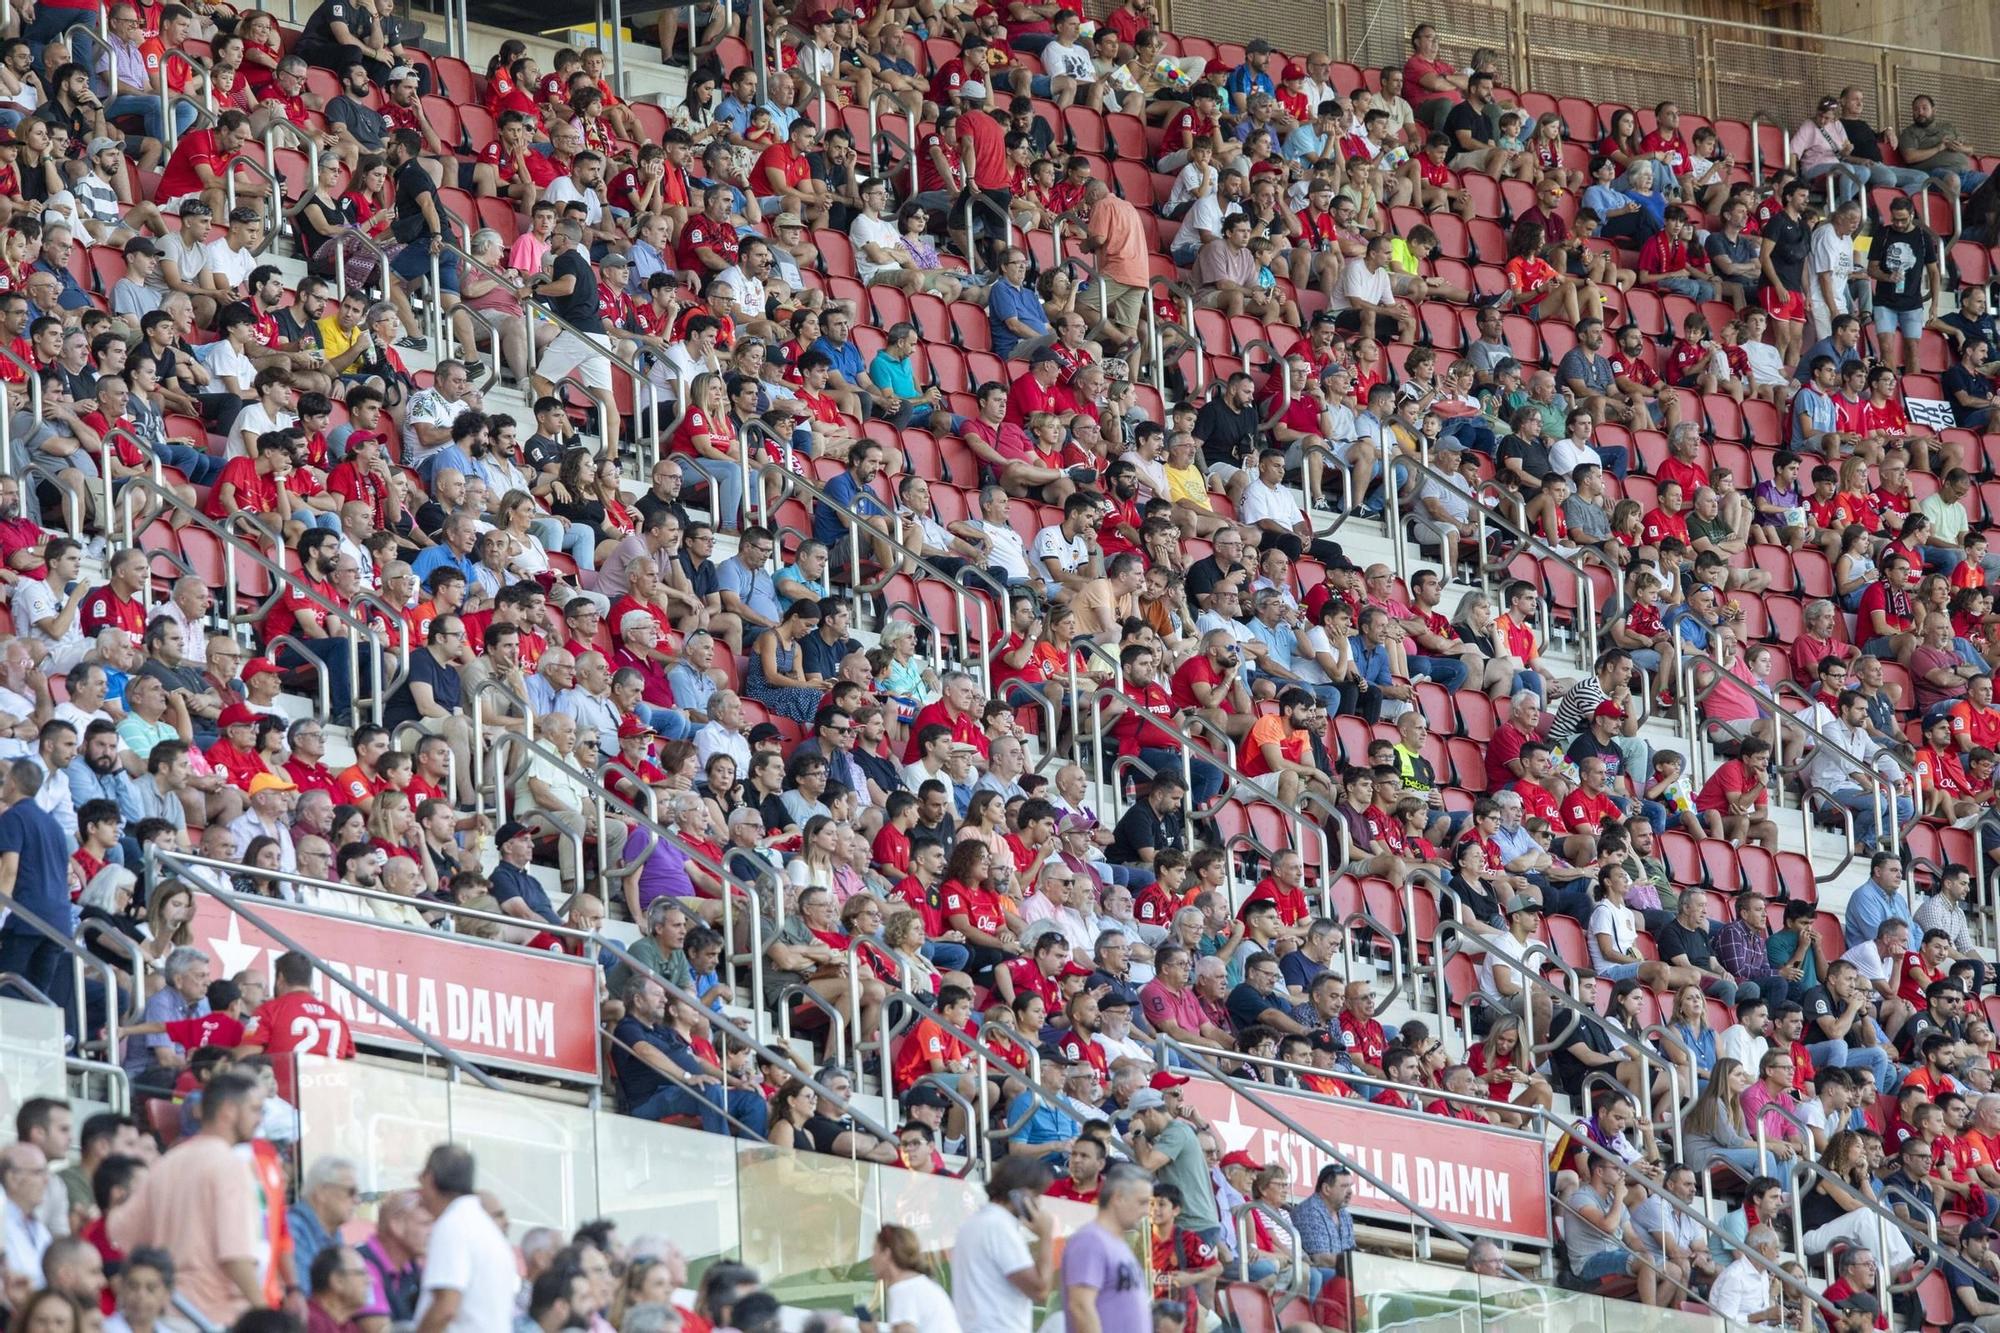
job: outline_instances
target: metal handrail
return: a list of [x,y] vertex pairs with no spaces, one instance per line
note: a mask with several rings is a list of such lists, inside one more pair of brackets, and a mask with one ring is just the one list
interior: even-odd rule
[[[1475,1240],[1454,1225],[1431,1214],[1373,1170],[1361,1156],[1352,1156],[1276,1106],[1252,1083],[1227,1075],[1206,1051],[1194,1048],[1163,1034],[1157,1039],[1185,1065],[1202,1071],[1312,1145],[1331,1162],[1338,1163],[1365,1182],[1380,1196],[1391,1200],[1407,1211],[1414,1229],[1418,1230],[1420,1249],[1427,1248],[1427,1231],[1436,1230],[1471,1251]],[[1530,1281],[1502,1260],[1506,1275],[1525,1284]]]
[[207,64],[179,48],[169,47],[162,51],[160,69],[160,106],[166,151],[171,154],[178,146],[178,132],[173,114],[173,103],[186,95],[171,92],[168,70],[177,61],[198,79],[203,92],[201,108],[212,116],[215,112],[214,94]]
[[[110,1102],[112,1109],[122,1114],[130,1108],[129,1074],[120,1066],[109,1062],[66,1054],[64,1058],[65,1074],[100,1074],[106,1076],[111,1094]],[[19,973],[0,973],[0,992],[17,991],[36,1003],[51,1009],[59,1008],[55,1001]]]
[[[28,390],[30,410],[35,422],[45,421],[42,381],[38,370],[7,346],[0,344],[0,366],[10,364],[20,371]],[[12,447],[12,409],[6,406],[4,392],[0,392],[0,471],[13,472],[15,466]]]
[[[287,633],[275,636],[264,646],[275,653],[279,648],[290,647],[305,661],[312,662],[316,658],[302,639]],[[330,698],[330,682],[325,672],[316,670],[311,673],[320,711],[318,717],[331,719],[332,713]]]
[[[814,1077],[813,1073],[798,1066],[787,1048],[770,1046],[756,1039],[749,1030],[707,1008],[699,998],[634,957],[620,942],[602,934],[592,937],[597,946],[628,968],[659,984],[670,997],[679,999],[698,1010],[713,1032],[749,1049],[765,1062],[784,1070],[814,1090],[824,1100],[843,1104],[857,1125],[876,1137],[890,1143],[897,1141],[893,1133],[850,1102],[837,1097]],[[725,1049],[718,1045],[719,1054]]]
[[[129,478],[118,494],[123,504],[123,530],[127,546],[136,545],[131,496],[149,493],[221,541],[226,556],[246,555],[273,576],[274,592],[265,609],[287,588],[303,597],[325,617],[339,621],[354,632],[339,637],[346,642],[351,707],[362,699],[362,643],[366,641],[372,684],[367,696],[374,724],[380,725],[384,700],[401,688],[407,673],[407,661],[396,677],[384,680],[382,644],[372,627],[346,607],[319,594],[289,569],[233,534],[165,487],[146,477]],[[225,561],[226,617],[233,624],[260,618],[264,610],[245,614],[237,612],[236,560],[228,557]]]
[[[27,924],[29,928],[55,944],[73,959],[72,975],[75,990],[76,1018],[80,1034],[88,1012],[84,984],[85,970],[101,973],[106,989],[106,1053],[114,1062],[118,1054],[118,1007],[112,999],[116,993],[116,975],[106,961],[89,952],[32,910],[22,905],[12,893],[0,891],[0,907]],[[80,1051],[82,1043],[79,1039],[76,1047]]]
[[[1483,584],[1490,597],[1492,575],[1504,573],[1512,557],[1523,552],[1556,562],[1569,572],[1578,590],[1577,628],[1581,660],[1587,665],[1597,660],[1599,631],[1596,591],[1584,566],[1593,562],[1616,574],[1615,568],[1589,548],[1579,548],[1574,555],[1566,554],[1525,529],[1525,524],[1509,519],[1499,509],[1483,502],[1486,493],[1498,493],[1494,482],[1484,482],[1470,494],[1473,512],[1478,526],[1479,567]],[[1415,472],[1420,477],[1463,492],[1463,483],[1431,468],[1426,441],[1424,456],[1401,455],[1393,462]],[[1401,514],[1398,489],[1386,474],[1390,461],[1383,461],[1391,537],[1401,538],[1404,521],[1421,517]],[[1517,545],[1504,559],[1489,559],[1486,552],[1486,526],[1496,527]],[[1544,588],[1536,586],[1542,643],[1549,643],[1553,624],[1551,600]],[[1392,542],[1400,578],[1407,578],[1407,544],[1399,539]],[[1446,551],[1447,558],[1455,558],[1455,553]]]
[[[651,453],[640,461],[648,470],[660,455],[659,391],[641,369],[618,354],[608,335],[584,333],[536,300],[526,298],[521,303],[529,322],[529,347],[531,357],[536,354],[531,324],[538,318],[552,324],[559,330],[584,340],[615,369],[628,374],[633,384],[635,419],[644,412],[652,417],[650,433],[638,435],[650,443]],[[439,237],[441,247],[455,255],[462,266],[469,266],[512,290],[518,285],[503,274],[475,257],[459,242],[449,238],[450,227],[455,226],[461,238],[468,242],[471,234],[466,220],[439,204],[440,221],[447,223]],[[599,403],[601,440],[608,442],[614,435],[604,417],[611,409]],[[641,386],[646,386],[647,398],[643,406],[640,400]]]
[[[719,1104],[703,1096],[693,1076],[685,1072],[671,1060],[666,1060],[663,1066],[649,1066],[670,1082],[699,1098],[716,1111],[732,1126],[743,1132],[742,1137],[754,1141],[760,1141],[764,1138],[728,1110],[726,1096]],[[639,1053],[629,1044],[618,1037],[613,1027],[599,1024],[600,1037],[616,1051],[621,1051],[637,1059]]]
[[1239,1281],[1249,1281],[1250,1226],[1253,1213],[1262,1213],[1276,1221],[1278,1229],[1289,1243],[1290,1260],[1288,1281],[1284,1290],[1292,1294],[1307,1290],[1306,1265],[1297,1228],[1288,1217],[1280,1218],[1280,1210],[1252,1199],[1231,1209],[1231,1217],[1237,1241],[1236,1254]]
[[[46,463],[32,462],[25,465],[25,475],[32,476],[50,485],[60,499],[67,518],[66,533],[73,539],[81,542],[85,541],[85,523],[83,515],[83,501],[75,492],[63,485],[55,468]],[[8,442],[0,438],[0,457],[7,457],[11,451],[5,446]],[[0,423],[13,414],[0,406]],[[0,472],[11,471],[9,463],[0,462]],[[0,437],[7,433],[4,427],[0,427]],[[44,515],[43,527],[49,526]]]
[[[1902,851],[1901,821],[1894,792],[1884,776],[1825,735],[1818,727],[1784,706],[1783,701],[1757,683],[1732,673],[1708,652],[1682,645],[1679,651],[1682,677],[1680,720],[1682,734],[1692,739],[1702,735],[1696,706],[1726,679],[1732,685],[1772,712],[1775,762],[1781,776],[1792,776],[1804,765],[1805,755],[1788,770],[1783,760],[1785,729],[1790,725],[1806,733],[1816,745],[1846,761],[1860,784],[1872,790],[1876,803],[1878,837],[1887,837],[1889,850]],[[1808,799],[1800,805],[1807,849],[1811,847],[1812,813]],[[1854,845],[1851,830],[1841,863],[1826,875],[1837,876],[1854,857]],[[1907,781],[1910,767],[1902,757],[1886,747],[1879,752],[1904,770]],[[1695,685],[1695,667],[1704,665],[1713,676],[1706,686]]]
[[92,938],[101,941],[104,946],[127,957],[130,961],[132,969],[131,999],[127,1009],[127,1022],[134,1023],[143,1022],[144,996],[144,958],[136,941],[101,919],[80,920],[77,930],[77,939],[89,949]]
[[283,226],[283,181],[261,162],[246,156],[238,156],[230,163],[230,169],[225,176],[227,203],[232,212],[236,206],[235,169],[239,166],[265,178],[272,186],[268,195],[267,222],[264,238],[253,253],[261,255],[274,243]]
[[1571,1143],[1578,1152],[1594,1159],[1601,1158],[1615,1164],[1626,1181],[1639,1186],[1665,1207],[1694,1222],[1711,1237],[1711,1251],[1716,1238],[1748,1259],[1768,1277],[1774,1277],[1805,1304],[1820,1309],[1830,1316],[1836,1313],[1831,1305],[1810,1288],[1802,1279],[1792,1275],[1745,1244],[1740,1246],[1702,1212],[1684,1203],[1670,1192],[1660,1188],[1631,1166],[1589,1138],[1572,1136]]
[[232,889],[219,887],[206,876],[181,874],[192,865],[183,855],[149,843],[143,850],[144,864],[152,881],[158,883],[161,866],[171,867],[177,880],[212,897],[289,951],[307,957],[314,970],[387,1019],[410,1039],[445,1061],[455,1073],[466,1074],[488,1090],[501,1091],[502,1086],[466,1059],[430,1035],[353,980],[347,974],[297,942],[261,914],[245,905],[252,900]]
[[917,122],[892,93],[875,89],[871,95],[867,109],[869,122],[869,160],[875,176],[885,176],[880,154],[881,143],[885,137],[906,154],[910,170],[910,192],[912,196],[919,192],[919,156],[915,145],[903,142],[892,135],[886,135],[880,128],[879,104],[886,99],[895,109],[893,113],[909,119],[914,132]]

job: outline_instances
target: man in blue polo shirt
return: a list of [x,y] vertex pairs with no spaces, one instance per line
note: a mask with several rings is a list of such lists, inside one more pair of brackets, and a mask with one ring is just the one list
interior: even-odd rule
[[[32,759],[14,761],[7,771],[5,792],[8,808],[0,816],[0,891],[9,895],[20,909],[55,931],[66,932],[70,926],[67,875],[69,856],[65,838],[53,817],[35,802],[45,775]],[[0,974],[15,974],[46,996],[61,996],[57,983],[64,955],[59,943],[33,927],[16,911],[0,924]]]
[[865,440],[856,444],[850,453],[847,469],[828,478],[821,487],[836,504],[816,499],[813,511],[813,537],[827,546],[830,570],[846,570],[851,558],[850,529],[858,516],[866,540],[873,543],[875,558],[885,566],[894,563],[893,541],[897,532],[886,509],[869,485],[883,469],[884,449],[877,441]]

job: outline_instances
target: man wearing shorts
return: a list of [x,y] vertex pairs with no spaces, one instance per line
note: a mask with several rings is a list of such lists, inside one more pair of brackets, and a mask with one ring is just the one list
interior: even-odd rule
[[[1103,287],[1105,316],[1091,336],[1109,348],[1135,341],[1143,316],[1143,304],[1150,287],[1147,233],[1137,208],[1113,192],[1108,182],[1094,177],[1085,188],[1086,233],[1078,247],[1098,257],[1098,283]],[[1096,302],[1086,302],[1088,308],[1096,308]]]
[[533,381],[536,398],[553,395],[557,384],[575,370],[584,386],[603,408],[609,434],[604,447],[616,454],[619,415],[613,399],[608,344],[605,340],[596,278],[582,245],[582,227],[574,219],[557,222],[550,236],[553,266],[551,275],[532,278],[532,292],[567,326],[545,349]]
[[1878,342],[1889,361],[1900,364],[1905,375],[1919,374],[1918,351],[1925,320],[1938,318],[1938,305],[1943,286],[1940,246],[1934,234],[1916,221],[1912,200],[1900,196],[1891,201],[1888,220],[1877,235],[1869,253],[1868,275],[1874,282],[1874,321]]
[[1810,246],[1810,231],[1803,217],[1812,187],[1796,177],[1782,186],[1782,208],[1764,227],[1760,244],[1760,266],[1765,280],[1759,291],[1759,302],[1773,322],[1773,330],[1781,357],[1788,365],[1797,359],[1806,315],[1804,268]]
[[1562,1207],[1569,1215],[1563,1231],[1572,1273],[1579,1282],[1593,1286],[1607,1279],[1629,1276],[1637,1281],[1639,1301],[1648,1305],[1663,1305],[1678,1298],[1677,1285],[1686,1281],[1685,1269],[1668,1259],[1653,1259],[1632,1221],[1625,1201],[1625,1179],[1619,1163],[1610,1155],[1589,1154],[1586,1180],[1563,1200]]

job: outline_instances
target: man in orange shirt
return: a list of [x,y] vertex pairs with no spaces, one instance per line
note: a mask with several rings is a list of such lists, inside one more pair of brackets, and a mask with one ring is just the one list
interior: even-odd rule
[[1302,791],[1315,790],[1330,800],[1337,798],[1330,776],[1315,767],[1305,720],[1315,707],[1314,695],[1300,687],[1288,687],[1279,697],[1280,712],[1259,718],[1242,741],[1237,767],[1282,806],[1296,808]]
[[2000,710],[1993,706],[1993,681],[1991,675],[1979,675],[1969,680],[1964,698],[1949,709],[1952,740],[1962,755],[1975,748],[2000,749]]
[[370,725],[363,725],[354,731],[352,740],[356,762],[341,773],[336,780],[336,799],[342,803],[356,805],[372,813],[374,798],[388,786],[376,771],[377,763],[390,748],[390,738],[384,729]]
[[1150,282],[1146,229],[1136,207],[1113,192],[1109,182],[1094,176],[1085,188],[1083,199],[1086,235],[1077,242],[1081,250],[1098,256],[1098,278],[1107,301],[1105,319],[1090,335],[1108,347],[1127,343],[1136,339]]

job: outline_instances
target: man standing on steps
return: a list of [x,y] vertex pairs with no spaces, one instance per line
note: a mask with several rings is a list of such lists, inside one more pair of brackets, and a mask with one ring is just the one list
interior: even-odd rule
[[582,243],[582,228],[572,219],[558,222],[551,234],[552,268],[550,274],[534,276],[530,282],[532,293],[568,326],[546,348],[531,384],[537,397],[553,396],[557,384],[573,371],[580,372],[580,380],[600,405],[609,434],[603,445],[606,456],[617,456],[619,415],[613,398],[609,346],[604,337],[597,281]]

